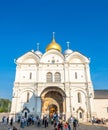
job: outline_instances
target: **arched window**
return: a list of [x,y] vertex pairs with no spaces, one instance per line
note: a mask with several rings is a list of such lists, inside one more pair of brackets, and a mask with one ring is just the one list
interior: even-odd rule
[[27,118],[27,112],[26,111],[24,115],[26,115],[23,117]]
[[82,118],[82,112],[80,112],[79,115],[80,118]]
[[48,72],[46,76],[47,83],[48,81],[49,83],[53,81],[52,73],[50,72]]
[[56,72],[55,75],[55,82],[60,82],[61,80],[61,74],[58,72]]
[[29,92],[27,92],[27,102],[29,102]]
[[79,93],[77,94],[78,98],[78,103],[81,103],[81,93]]
[[77,72],[75,72],[75,79],[77,79]]

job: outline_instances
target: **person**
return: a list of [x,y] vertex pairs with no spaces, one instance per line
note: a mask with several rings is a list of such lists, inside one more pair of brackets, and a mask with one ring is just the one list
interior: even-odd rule
[[9,122],[9,117],[7,117],[7,126]]
[[68,122],[65,122],[64,126],[64,130],[68,130]]
[[69,123],[68,124],[68,130],[71,130],[71,127]]
[[78,122],[75,118],[73,121],[73,130],[76,130],[77,125],[78,127]]
[[61,130],[63,130],[63,122],[61,120],[60,125]]
[[54,121],[54,130],[57,130],[57,124],[55,120]]
[[47,126],[47,117],[45,117],[44,123],[45,129]]
[[21,118],[20,127],[23,128],[24,128],[24,117]]
[[92,121],[92,126],[95,122],[95,117],[93,115],[92,119],[91,123]]
[[13,123],[13,116],[10,121],[10,124],[12,127]]
[[61,130],[61,125],[59,120],[58,125],[58,130]]
[[17,130],[18,129],[14,126],[13,125],[13,130]]

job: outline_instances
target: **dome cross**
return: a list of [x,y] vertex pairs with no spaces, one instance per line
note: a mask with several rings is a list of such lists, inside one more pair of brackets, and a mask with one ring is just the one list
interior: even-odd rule
[[37,43],[37,51],[39,51],[39,47],[40,43]]
[[65,42],[67,43],[67,47],[69,50],[69,46],[70,42],[69,41]]

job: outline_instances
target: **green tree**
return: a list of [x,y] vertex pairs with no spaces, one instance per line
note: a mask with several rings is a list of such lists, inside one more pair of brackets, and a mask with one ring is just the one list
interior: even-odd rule
[[3,112],[10,112],[11,105],[11,101],[8,99],[0,99],[0,113]]

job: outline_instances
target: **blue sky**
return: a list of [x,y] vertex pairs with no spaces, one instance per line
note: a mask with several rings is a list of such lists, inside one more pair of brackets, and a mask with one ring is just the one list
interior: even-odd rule
[[1,58],[0,67],[0,98],[7,98],[11,99],[12,95],[12,90],[15,77],[15,73],[16,67],[14,60],[31,50],[36,50],[36,43],[39,42],[40,44],[40,50],[44,53],[47,45],[51,42],[52,38],[52,32],[55,32],[56,41],[60,44],[62,48],[63,53],[66,48],[66,42],[70,40],[70,48],[74,51],[78,51],[84,55],[91,59],[90,67],[92,82],[93,80],[94,89],[108,89],[108,0],[4,0],[0,2],[0,60]]

